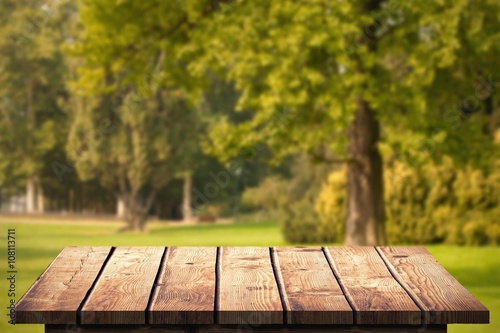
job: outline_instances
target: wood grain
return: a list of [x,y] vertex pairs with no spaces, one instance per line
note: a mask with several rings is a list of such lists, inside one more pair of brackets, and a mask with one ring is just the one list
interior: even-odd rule
[[59,324],[66,324],[65,332],[73,326],[83,333],[95,328],[97,332],[203,332],[250,330],[257,332],[327,332],[332,329],[338,332],[396,332],[400,324],[408,332],[444,332],[448,323],[489,323],[489,311],[456,280],[423,247],[280,247],[273,249],[262,247],[179,247],[118,247],[66,247],[60,253],[16,305],[17,323],[45,323],[50,330],[60,330]]
[[425,312],[424,323],[435,324],[462,323],[489,323],[489,311],[450,274],[436,260],[424,247],[378,247],[377,249],[395,276]]
[[180,333],[241,333],[245,332],[266,333],[329,333],[333,332],[338,333],[447,333],[446,325],[410,326],[402,326],[394,325],[388,326],[382,325],[372,326],[368,325],[362,326],[349,326],[337,325],[333,327],[329,326],[306,325],[268,326],[254,326],[246,324],[244,325],[211,325],[207,326],[203,325],[179,327],[151,326],[146,325],[138,326],[120,325],[122,326],[96,326],[92,325],[76,326],[54,326],[48,325],[45,329],[45,333],[69,333],[73,332],[84,333]]
[[321,247],[278,247],[273,250],[274,264],[279,277],[278,281],[286,307],[288,324],[353,324],[353,312],[342,291],[326,259]]
[[214,324],[215,274],[217,251],[217,247],[169,247],[160,274],[159,284],[155,288],[149,312],[149,324]]
[[403,288],[393,277],[374,247],[326,247],[325,253],[342,286],[347,297],[355,312],[355,324],[365,325],[374,324],[421,324],[421,311]]
[[81,310],[81,324],[146,324],[145,312],[165,248],[161,247],[117,247],[111,257]]
[[217,307],[218,323],[223,324],[283,324],[283,309],[271,262],[269,247],[222,247],[220,251],[217,276],[218,282]]
[[16,307],[16,323],[41,323],[54,324],[77,323],[77,310],[91,287],[112,247],[65,247],[19,301]]

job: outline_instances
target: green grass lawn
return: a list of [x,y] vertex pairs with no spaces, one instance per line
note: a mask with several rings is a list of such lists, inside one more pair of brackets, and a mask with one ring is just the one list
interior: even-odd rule
[[[73,223],[58,219],[59,223],[45,225],[44,220],[27,222],[17,218],[0,217],[1,243],[0,269],[3,273],[0,285],[2,317],[0,321],[0,333],[43,333],[43,325],[18,325],[14,326],[7,324],[7,305],[8,305],[6,272],[8,268],[6,254],[6,237],[8,228],[15,228],[17,241],[17,300],[43,271],[51,261],[64,246],[75,245],[111,245],[115,246],[132,245],[143,246],[192,245],[255,245],[265,246],[286,245],[281,236],[278,225],[274,223],[242,223],[223,225],[172,226],[156,222],[150,224],[150,232],[146,234],[117,234],[117,230],[121,225],[117,223],[109,223],[102,225],[95,223]],[[479,247],[427,246],[429,250],[445,268],[490,309],[492,323],[488,325],[449,325],[449,332],[500,332],[500,247]]]

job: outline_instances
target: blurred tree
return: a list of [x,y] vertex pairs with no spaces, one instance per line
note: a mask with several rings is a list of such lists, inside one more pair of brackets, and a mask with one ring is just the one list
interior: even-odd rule
[[[75,105],[74,120],[67,149],[74,161],[79,174],[83,179],[98,178],[106,186],[113,189],[126,205],[125,216],[130,230],[143,230],[151,207],[159,190],[175,177],[185,178],[187,189],[195,168],[195,162],[199,154],[199,133],[203,123],[197,112],[203,107],[199,90],[189,88],[197,84],[185,76],[185,65],[176,58],[179,46],[186,41],[184,26],[197,18],[200,12],[195,6],[204,2],[153,1],[149,2],[125,1],[104,3],[100,1],[84,0],[79,11],[80,20],[85,30],[70,51],[84,61],[78,70],[78,78],[73,86]],[[189,219],[190,192],[185,194],[184,212]]]
[[[385,242],[384,220],[385,216],[382,155],[379,151],[382,142],[389,144],[407,164],[417,165],[427,158],[444,153],[463,160],[470,158],[463,147],[478,147],[471,156],[489,156],[484,133],[484,119],[476,115],[481,108],[491,113],[495,83],[488,75],[495,72],[500,34],[496,28],[500,4],[492,0],[477,2],[462,0],[407,2],[396,0],[360,0],[344,2],[319,0],[287,1],[200,0],[139,2],[130,0],[103,2],[95,0],[83,0],[80,15],[85,31],[74,51],[86,60],[79,74],[79,88],[82,96],[105,96],[110,100],[124,92],[142,96],[132,113],[138,122],[129,121],[128,126],[133,129],[153,118],[149,107],[160,110],[167,93],[179,89],[191,105],[196,105],[202,89],[214,73],[230,81],[241,94],[238,103],[240,109],[255,110],[255,116],[236,125],[227,117],[221,119],[210,134],[212,153],[227,161],[243,153],[250,159],[267,144],[277,160],[300,149],[319,160],[347,164],[347,185],[346,242],[351,245],[381,244]],[[145,144],[140,148],[155,147],[144,142],[174,143],[165,136],[145,136],[155,132],[144,126],[141,133],[128,147],[134,152],[133,158],[121,160],[117,165],[130,167],[137,158],[137,143]],[[147,168],[145,179],[133,183],[148,190],[162,183],[155,178],[162,169]],[[477,94],[477,79],[486,77],[488,94]],[[140,88],[145,81],[159,84],[154,92],[143,94]],[[141,166],[160,165],[173,157],[163,156],[161,162],[149,160]],[[153,62],[158,68],[158,76],[152,77],[148,70]],[[98,104],[89,100],[84,109],[100,110]],[[106,169],[100,161],[94,159],[93,164]],[[164,171],[164,175],[176,174],[175,170]],[[123,147],[118,142],[109,147]],[[161,152],[169,151],[166,145]]]
[[[60,46],[67,37],[65,31],[71,18],[73,6],[65,2],[57,1],[42,3],[38,1],[19,1],[1,0],[0,5],[2,9],[0,16],[0,154],[0,186],[26,184],[27,213],[44,212],[43,170],[51,167],[49,157],[55,150],[62,149],[66,118],[58,102],[67,96],[64,82],[66,70]],[[45,181],[55,181],[53,177]]]
[[177,90],[162,89],[154,84],[152,88],[153,99],[143,95],[133,87],[118,100],[111,102],[110,95],[87,97],[79,97],[83,101],[75,112],[68,142],[68,152],[82,180],[99,179],[104,186],[112,189],[126,206],[125,218],[129,225],[123,230],[143,231],[151,208],[160,189],[165,186],[181,169],[183,165],[179,164],[184,156],[182,139],[191,131],[181,124],[186,123],[184,116],[188,115]]
[[[474,159],[488,164],[492,146],[481,131],[484,121],[481,117],[470,117],[482,109],[491,109],[494,81],[487,84],[488,94],[476,94],[478,78],[497,72],[500,35],[497,15],[500,5],[497,1],[426,1],[412,2],[376,0],[336,1],[313,0],[303,1],[255,1],[233,1],[230,9],[219,13],[214,20],[201,20],[184,49],[185,59],[197,59],[189,64],[192,74],[203,76],[208,68],[217,68],[232,81],[242,93],[238,106],[256,110],[254,118],[236,126],[225,120],[214,128],[211,139],[215,144],[214,153],[223,158],[236,155],[242,147],[256,147],[256,143],[266,143],[278,158],[297,150],[306,150],[316,159],[347,164],[346,243],[350,245],[385,244],[385,216],[382,154],[378,151],[381,141],[390,144],[406,164],[417,165],[427,158],[446,153],[460,160]],[[336,152],[337,159],[327,158],[331,151]]]

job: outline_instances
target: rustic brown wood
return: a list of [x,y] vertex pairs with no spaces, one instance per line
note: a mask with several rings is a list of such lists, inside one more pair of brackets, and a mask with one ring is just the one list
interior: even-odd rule
[[81,310],[81,324],[145,324],[145,311],[147,307],[150,295],[161,261],[165,249],[161,247],[117,247],[108,262]]
[[55,324],[76,323],[77,317],[77,310],[98,274],[112,247],[107,247],[65,247],[19,301],[16,307],[16,323],[38,323]]
[[377,249],[395,277],[425,312],[424,323],[435,324],[460,323],[489,323],[489,311],[437,262],[435,258],[423,247],[378,247]]
[[220,250],[217,276],[218,282],[217,307],[218,323],[223,324],[283,324],[283,310],[277,285],[272,268],[269,247],[222,247]]
[[421,311],[407,293],[393,277],[374,247],[326,247],[325,253],[342,286],[347,297],[355,312],[355,324],[367,325],[372,324],[408,324],[413,325],[421,323]]
[[217,251],[217,247],[172,247],[167,250],[167,254],[163,263],[159,281],[154,291],[151,305],[149,309],[149,324],[214,324],[215,274]]
[[353,312],[327,261],[321,247],[279,247],[273,249],[273,260],[277,274],[281,292],[287,312],[287,324],[353,324]]
[[[402,326],[406,332],[426,332],[432,329],[443,329],[447,323],[488,323],[489,311],[452,277],[424,248],[414,247],[280,247],[271,249],[262,247],[174,247],[166,249],[162,247],[71,247],[63,250],[22,298],[16,307],[17,323],[46,323],[50,329],[61,329],[53,324],[84,325],[67,327],[65,333],[72,329],[121,332],[159,332],[177,330],[191,332],[241,331],[272,332],[282,331],[309,332],[359,332],[385,327],[387,332]],[[423,318],[425,327],[420,327]]]
[[146,325],[136,326],[123,325],[119,326],[72,326],[68,325],[64,326],[46,326],[45,331],[47,333],[116,333],[218,333],[240,333],[244,332],[267,333],[278,333],[282,332],[291,333],[381,333],[446,333],[447,329],[446,325],[413,326],[399,326],[395,325],[387,326],[383,325],[371,326],[331,326],[303,325],[295,326],[291,325],[283,326],[268,326],[264,325],[254,326],[247,324],[245,325],[226,325],[222,326],[218,325],[203,326],[167,327],[150,326]]

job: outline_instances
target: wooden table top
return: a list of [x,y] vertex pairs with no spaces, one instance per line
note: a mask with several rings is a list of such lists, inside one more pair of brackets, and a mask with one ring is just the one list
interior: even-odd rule
[[16,306],[16,323],[73,324],[162,324],[188,325],[197,324],[272,324],[407,325],[466,323],[489,323],[489,311],[439,264],[425,248],[417,247],[174,247],[65,247],[25,294]]

